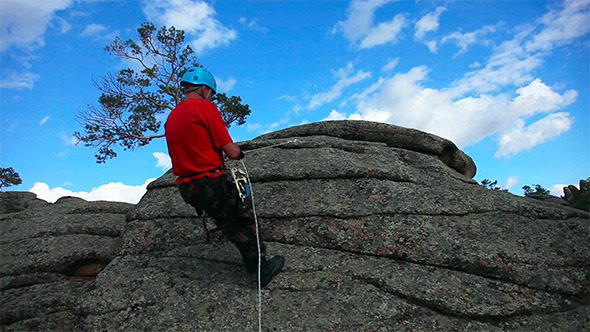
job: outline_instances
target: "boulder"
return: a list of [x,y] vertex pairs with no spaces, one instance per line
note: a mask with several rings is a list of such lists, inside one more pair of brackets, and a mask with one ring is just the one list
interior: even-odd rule
[[[88,202],[78,198],[64,197],[53,204],[37,199],[33,193],[10,192],[6,193],[11,200],[29,203],[20,205],[20,212],[7,213],[0,215],[0,287],[2,294],[1,323],[4,330],[25,330],[68,329],[73,326],[78,319],[72,313],[85,293],[84,288],[89,284],[85,281],[92,280],[117,254],[119,238],[126,225],[125,214],[135,205],[126,203],[104,202]],[[25,325],[16,324],[13,328],[13,323],[25,321]],[[7,196],[2,195],[3,202]]]
[[[261,292],[261,318],[263,331],[395,331],[399,330],[574,331],[590,329],[588,298],[590,214],[577,209],[516,196],[506,192],[487,189],[474,181],[475,163],[451,142],[416,130],[362,121],[321,122],[290,128],[239,143],[247,151],[244,163],[232,161],[227,167],[246,167],[252,183],[256,212],[269,255],[282,254],[286,257],[286,268]],[[242,269],[239,254],[233,245],[218,235],[206,244],[203,224],[212,229],[211,219],[198,218],[177,192],[174,175],[168,172],[148,186],[148,191],[137,205],[127,212],[126,219],[113,237],[113,253],[105,249],[108,245],[97,240],[91,253],[79,236],[79,246],[69,250],[107,265],[92,279],[71,279],[65,271],[71,271],[73,260],[63,261],[66,253],[42,253],[53,237],[42,228],[55,229],[61,220],[34,231],[1,226],[8,238],[38,239],[40,245],[24,245],[11,240],[14,256],[22,257],[23,263],[2,264],[2,275],[35,275],[38,281],[19,286],[4,283],[2,313],[3,329],[12,330],[136,331],[141,330],[217,331],[245,331],[258,329],[258,292]],[[42,248],[34,263],[19,253]],[[28,211],[4,216],[12,220],[26,220]],[[63,219],[67,212],[54,216]]]
[[572,185],[563,188],[564,192],[564,200],[573,207],[587,211],[590,211],[590,178],[586,179],[588,180],[581,179],[579,183],[579,190],[576,186]]

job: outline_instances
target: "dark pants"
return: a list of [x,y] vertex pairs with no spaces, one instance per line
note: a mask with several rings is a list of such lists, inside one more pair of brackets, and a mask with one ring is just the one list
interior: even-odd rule
[[[177,185],[184,201],[192,206],[198,211],[204,211],[213,218],[216,225],[222,232],[238,249],[246,266],[247,272],[256,272],[258,264],[258,251],[256,226],[252,204],[248,196],[246,204],[242,203],[230,172],[226,170],[222,175],[215,178],[206,177]],[[265,261],[266,248],[264,244],[260,239],[262,261]]]

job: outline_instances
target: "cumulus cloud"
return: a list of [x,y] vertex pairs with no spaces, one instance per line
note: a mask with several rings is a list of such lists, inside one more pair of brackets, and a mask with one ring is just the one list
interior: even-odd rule
[[[548,188],[550,195],[560,197],[565,195],[563,190],[564,188],[570,186],[568,185],[560,184],[556,184]],[[576,187],[579,187],[577,184]]]
[[438,29],[440,16],[447,8],[440,6],[435,9],[436,10],[425,15],[418,21],[416,22],[415,27],[415,38],[422,40],[428,32],[435,31]]
[[100,200],[124,202],[136,204],[146,192],[147,185],[151,182],[155,180],[155,178],[148,179],[141,185],[136,186],[126,185],[120,182],[114,182],[102,185],[97,188],[93,188],[90,192],[86,192],[82,191],[76,192],[60,187],[50,188],[46,183],[36,182],[32,188],[28,191],[35,193],[37,197],[51,203],[53,203],[62,197],[68,196],[77,197],[90,201],[98,201]]
[[56,0],[48,1],[26,0],[3,0],[0,12],[0,51],[3,52],[13,47],[27,51],[31,51],[45,45],[44,35],[50,22],[55,18],[55,12],[69,7],[73,2],[72,0]]
[[329,116],[324,119],[323,120],[323,121],[336,120],[344,120],[347,118],[345,113],[341,113],[335,110],[332,110],[329,115]]
[[515,155],[521,151],[529,149],[535,146],[561,134],[569,130],[573,122],[569,113],[561,112],[550,114],[528,126],[525,126],[525,122],[519,119],[514,126],[504,131],[499,138],[499,148],[494,157],[501,157]]
[[212,6],[204,1],[194,0],[145,0],[143,10],[146,16],[149,20],[168,27],[173,26],[178,29],[184,30],[187,34],[187,40],[198,54],[206,49],[229,44],[233,40],[237,38],[237,31],[226,27],[214,17],[216,13]]
[[232,90],[236,83],[237,82],[235,78],[230,78],[226,80],[221,80],[223,79],[216,78],[218,89],[219,92],[228,92]]
[[506,189],[510,189],[520,182],[520,178],[519,177],[515,175],[516,176],[510,176],[506,181],[502,188]]
[[310,102],[307,107],[307,109],[315,109],[326,103],[332,101],[341,95],[343,90],[348,87],[365,79],[370,77],[371,73],[360,70],[355,70],[352,63],[350,63],[345,67],[332,72],[337,79],[337,81],[328,91],[316,94],[312,97]]
[[167,154],[160,152],[154,152],[153,155],[157,160],[157,162],[156,167],[160,168],[164,171],[168,171],[172,166],[171,159],[168,154]]
[[[457,98],[451,89],[434,89],[421,85],[430,71],[426,66],[418,66],[405,73],[399,73],[390,78],[381,79],[376,85],[366,89],[373,91],[359,99],[356,112],[348,116],[349,119],[359,119],[390,123],[418,129],[444,137],[451,140],[461,147],[475,143],[484,138],[497,133],[536,114],[556,111],[572,103],[576,98],[576,92],[570,90],[560,95],[538,79],[516,91],[517,96],[512,98],[507,94],[481,94],[477,96],[465,96]],[[570,126],[557,126],[566,123],[564,115],[550,119],[556,130],[552,134],[563,133]],[[505,147],[501,147],[502,152],[507,149],[510,137],[515,141],[519,132],[514,130],[505,133]],[[548,121],[528,127],[529,138],[532,130],[540,130],[542,124],[549,125]],[[345,114],[333,111],[327,119],[346,118]],[[538,144],[553,136],[544,134],[545,139],[539,139],[528,142],[532,144]],[[514,145],[510,153],[523,150]],[[523,145],[524,139],[519,136],[518,146]]]
[[354,43],[358,48],[365,49],[389,43],[395,43],[403,27],[407,24],[407,20],[404,14],[397,14],[392,20],[376,23],[374,21],[375,11],[379,8],[394,0],[353,0],[348,9],[348,17],[346,21],[339,22],[332,32],[342,31],[344,37]]
[[[573,23],[589,26],[579,17],[586,17],[589,5],[583,6],[580,1],[571,0],[563,3],[562,7],[553,9],[533,26],[518,27],[513,36],[492,49],[492,53],[485,63],[476,65],[462,77],[443,88],[430,88],[426,84],[430,70],[427,66],[417,66],[408,71],[384,77],[353,97],[357,103],[355,111],[350,115],[334,109],[326,119],[360,119],[390,123],[423,130],[449,139],[462,147],[475,143],[486,137],[495,136],[498,143],[497,157],[508,157],[540,144],[569,130],[574,120],[568,112],[559,112],[576,101],[578,93],[572,90],[559,92],[534,76],[534,71],[542,65],[547,51],[589,33],[586,27],[575,27],[564,17],[570,17]],[[485,34],[493,32],[496,26],[488,26],[469,34],[454,34],[447,36],[445,42],[454,41],[463,51],[474,43],[481,43]],[[435,28],[432,17],[429,25],[423,20],[422,31]],[[365,22],[372,22],[372,15],[365,15]]]

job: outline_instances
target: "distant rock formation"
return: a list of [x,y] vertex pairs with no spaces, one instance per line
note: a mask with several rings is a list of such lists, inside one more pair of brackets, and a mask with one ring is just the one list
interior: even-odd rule
[[573,185],[570,185],[564,188],[564,197],[565,201],[572,206],[586,211],[590,211],[590,178],[586,180],[580,180],[579,185],[580,190]]
[[[264,331],[395,331],[399,330],[574,331],[590,329],[588,297],[590,238],[590,214],[570,207],[551,204],[485,188],[474,181],[475,163],[451,142],[416,130],[362,121],[335,121],[314,123],[282,130],[239,144],[248,151],[244,160],[251,178],[256,207],[269,254],[284,253],[287,266],[262,293],[262,322]],[[242,269],[238,251],[221,237],[206,245],[203,222],[180,197],[170,171],[149,185],[148,191],[137,205],[64,199],[45,207],[35,207],[1,216],[1,234],[2,328],[6,330],[153,331],[257,331],[257,292]],[[83,268],[94,272],[79,276],[73,272]],[[282,146],[259,149],[290,141]]]

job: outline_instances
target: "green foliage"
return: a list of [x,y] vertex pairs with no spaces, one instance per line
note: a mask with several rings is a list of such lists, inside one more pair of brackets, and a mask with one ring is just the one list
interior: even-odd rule
[[507,189],[503,189],[499,186],[497,186],[497,180],[496,180],[492,182],[488,179],[485,179],[481,181],[481,185],[482,185],[489,189],[494,190],[504,191],[508,191]]
[[250,113],[249,105],[243,105],[241,102],[241,98],[237,96],[233,96],[229,98],[223,93],[217,93],[213,98],[213,102],[217,104],[223,119],[228,129],[234,121],[237,125],[241,125],[245,123],[245,119]]
[[17,185],[22,184],[22,181],[19,174],[11,167],[7,168],[0,168],[0,189],[3,187],[9,187],[13,185]]
[[524,191],[524,195],[526,196],[530,196],[536,194],[550,194],[550,191],[544,188],[540,185],[538,184],[534,184],[534,189],[527,185],[523,186],[522,188]]
[[[185,31],[164,27],[157,31],[153,24],[146,22],[138,30],[139,42],[131,40],[123,41],[118,37],[104,49],[118,59],[134,62],[139,70],[129,68],[123,69],[115,74],[108,74],[93,82],[102,93],[98,100],[98,105],[88,105],[87,109],[76,114],[77,120],[84,129],[83,133],[76,131],[73,135],[87,146],[98,150],[95,156],[99,164],[118,155],[114,150],[117,145],[126,150],[132,150],[148,144],[154,139],[164,137],[164,133],[160,132],[162,126],[161,119],[179,103],[183,97],[179,84],[183,74],[192,66],[200,66],[191,47],[184,44]],[[228,127],[235,122],[239,125],[244,123],[246,116],[250,114],[249,106],[241,104],[241,98],[234,96],[228,98],[224,93],[216,95],[213,101],[217,104]]]

